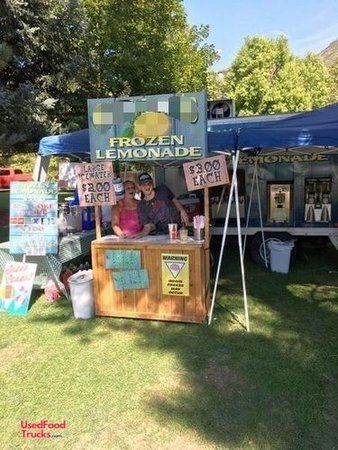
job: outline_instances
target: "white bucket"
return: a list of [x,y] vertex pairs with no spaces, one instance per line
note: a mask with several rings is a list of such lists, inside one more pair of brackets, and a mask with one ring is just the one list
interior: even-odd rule
[[74,317],[80,319],[88,319],[94,317],[94,306],[93,283],[93,277],[92,270],[87,270],[79,271],[72,275],[68,279],[70,290],[73,309]]
[[275,241],[269,241],[268,245],[270,252],[270,263],[271,271],[287,274],[289,272],[289,268],[290,262],[291,252],[294,246],[294,242],[292,241],[279,242]]

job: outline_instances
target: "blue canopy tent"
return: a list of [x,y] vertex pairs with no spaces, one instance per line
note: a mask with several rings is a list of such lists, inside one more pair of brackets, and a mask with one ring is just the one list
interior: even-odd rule
[[[208,126],[208,152],[224,152],[232,154],[233,174],[225,220],[222,244],[209,317],[210,324],[217,288],[218,280],[228,224],[232,199],[235,198],[242,279],[245,309],[246,327],[249,332],[249,324],[244,271],[244,250],[242,246],[237,180],[237,169],[240,151],[256,150],[261,151],[296,148],[300,149],[318,146],[325,147],[338,147],[338,102],[310,112],[278,115],[243,117],[209,121]],[[40,140],[38,152],[39,157],[55,155],[69,155],[76,156],[86,159],[90,156],[89,139],[89,133],[87,129],[63,135],[46,137]],[[247,220],[249,218],[253,185],[252,185]],[[252,181],[256,180],[258,190],[258,176],[257,171]],[[262,218],[261,226],[264,243]]]
[[[244,258],[247,230],[249,221],[254,183],[256,183],[256,188],[259,192],[257,157],[256,159],[248,209],[244,245],[242,245],[241,230],[238,201],[237,176],[237,169],[240,151],[254,150],[259,151],[274,151],[281,149],[298,148],[298,149],[318,146],[325,147],[338,147],[338,103],[309,112],[286,115],[273,115],[261,117],[239,118],[231,119],[226,123],[214,124],[208,127],[208,141],[209,151],[228,151],[232,154],[233,174],[224,226],[222,243],[209,316],[210,325],[216,295],[219,276],[227,232],[232,199],[235,197],[236,215],[244,302],[246,324],[247,332],[250,328],[247,301],[244,268]],[[267,258],[261,209],[260,197],[258,194],[258,205],[265,261],[267,267]]]
[[[310,112],[279,115],[257,116],[233,118],[210,121],[208,123],[208,152],[214,151],[257,149],[288,148],[311,146],[333,146],[338,147],[338,102]],[[42,156],[61,155],[76,155],[88,158],[90,154],[89,143],[89,131],[86,129],[62,135],[43,137],[39,144],[38,154]]]
[[280,115],[256,116],[236,118],[224,120],[220,123],[214,121],[208,125],[208,145],[209,151],[257,149],[288,148],[316,146],[329,147],[329,146],[338,147],[338,102],[309,112]]
[[71,155],[77,156],[85,158],[90,158],[89,133],[88,129],[86,129],[61,135],[57,135],[45,137],[40,140],[38,151],[38,154],[42,156],[62,155],[66,156]]

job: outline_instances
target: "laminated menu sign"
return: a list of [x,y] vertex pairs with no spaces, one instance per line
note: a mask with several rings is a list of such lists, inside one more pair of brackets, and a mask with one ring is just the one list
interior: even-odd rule
[[145,268],[140,270],[128,270],[113,272],[112,275],[116,291],[132,290],[137,289],[149,289],[149,281],[148,272]]
[[141,269],[141,256],[140,251],[136,250],[122,250],[119,249],[115,250],[105,250],[105,265],[106,269]]
[[15,254],[38,255],[57,254],[58,250],[58,232],[57,223],[58,189],[57,182],[12,182],[10,189],[10,253]]
[[10,314],[26,315],[28,308],[31,294],[35,275],[37,264],[32,263],[16,262],[8,261],[5,266],[0,290],[0,312],[6,312]]
[[111,205],[116,204],[116,199],[113,181],[114,176],[112,162],[101,162],[99,163],[95,163],[77,164],[75,168],[80,206],[88,206]]
[[162,264],[162,292],[164,295],[183,296],[189,296],[189,255],[179,254],[161,254]]

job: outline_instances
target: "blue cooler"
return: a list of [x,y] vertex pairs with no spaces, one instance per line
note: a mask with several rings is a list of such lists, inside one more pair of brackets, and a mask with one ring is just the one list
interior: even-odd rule
[[95,220],[94,207],[90,206],[86,207],[84,207],[82,213],[82,229],[85,230],[91,230],[95,228]]

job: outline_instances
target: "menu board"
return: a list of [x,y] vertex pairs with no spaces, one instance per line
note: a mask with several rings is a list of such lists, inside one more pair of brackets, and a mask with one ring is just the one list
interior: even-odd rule
[[33,285],[37,264],[32,263],[16,262],[8,261],[5,266],[0,290],[0,312],[5,312],[9,314],[16,314],[23,315],[27,313]]
[[12,182],[10,189],[10,253],[15,254],[38,255],[53,254],[57,254],[58,250],[58,236],[57,219],[58,197],[57,182],[51,182]]

